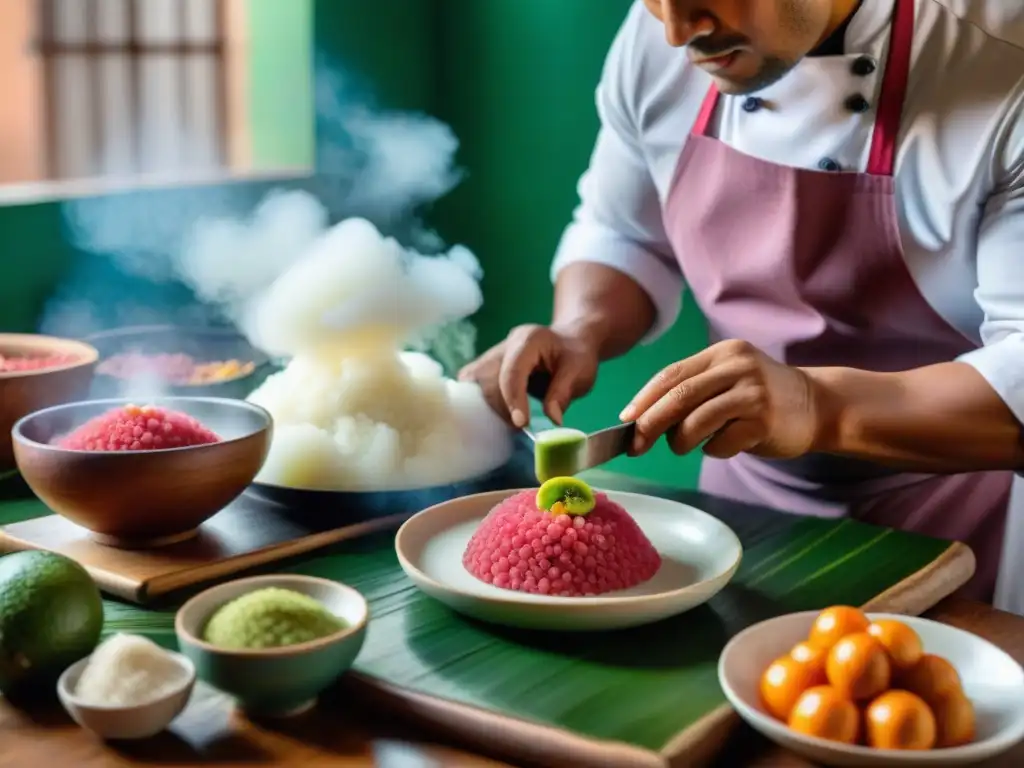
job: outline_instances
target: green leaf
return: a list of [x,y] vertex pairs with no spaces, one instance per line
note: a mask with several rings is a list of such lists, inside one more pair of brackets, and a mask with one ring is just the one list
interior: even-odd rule
[[[344,544],[283,570],[340,580],[359,589],[370,602],[373,617],[365,646],[355,666],[359,671],[405,688],[552,725],[600,739],[618,740],[657,751],[675,735],[725,701],[715,676],[718,656],[727,639],[750,624],[786,612],[821,608],[835,603],[862,604],[930,563],[947,549],[948,543],[859,523],[796,517],[724,503],[700,501],[693,494],[595,471],[585,477],[598,487],[638,491],[698,504],[730,524],[745,545],[744,562],[733,583],[709,604],[658,624],[627,631],[573,635],[519,631],[488,626],[460,617],[416,589],[403,574],[395,557],[392,535],[380,534]],[[173,609],[149,610],[108,600],[106,630],[137,632],[173,649]]]

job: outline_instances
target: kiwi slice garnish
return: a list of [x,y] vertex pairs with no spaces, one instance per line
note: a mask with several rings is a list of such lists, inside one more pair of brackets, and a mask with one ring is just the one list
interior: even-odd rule
[[573,477],[555,477],[543,483],[538,490],[536,499],[537,507],[547,511],[554,515],[565,514],[572,516],[584,516],[594,509],[596,501],[593,491],[585,482]]

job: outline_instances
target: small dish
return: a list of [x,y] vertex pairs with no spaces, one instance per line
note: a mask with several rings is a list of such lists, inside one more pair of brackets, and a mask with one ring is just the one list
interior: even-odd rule
[[192,662],[180,653],[168,652],[187,674],[180,686],[157,699],[135,706],[107,706],[90,703],[78,697],[74,691],[90,657],[80,660],[65,670],[58,680],[57,687],[58,696],[65,709],[76,723],[104,739],[113,740],[129,740],[149,738],[164,730],[186,707],[195,684],[196,670]]
[[1024,738],[1024,669],[1006,653],[984,639],[960,629],[925,619],[894,614],[868,613],[870,619],[891,618],[904,622],[920,636],[926,652],[940,655],[953,664],[960,674],[965,692],[974,704],[976,715],[977,739],[972,743],[961,747],[920,751],[879,750],[863,746],[850,746],[797,733],[765,712],[759,700],[759,680],[764,670],[774,659],[787,653],[798,642],[806,638],[818,611],[791,614],[761,622],[736,635],[725,647],[720,657],[718,671],[720,685],[731,705],[749,725],[771,740],[818,763],[867,768],[875,766],[950,766],[971,765],[1003,753]]
[[651,580],[630,589],[593,597],[562,597],[531,594],[499,588],[481,581],[465,570],[461,558],[471,537],[492,507],[523,489],[476,494],[435,505],[410,518],[396,533],[396,550],[402,569],[421,590],[454,610],[487,622],[525,628],[558,631],[598,631],[631,627],[655,622],[691,609],[711,599],[733,578],[742,558],[742,545],[733,531],[721,521],[697,509],[675,501],[633,493],[606,491],[608,498],[625,508],[662,556],[662,566]]
[[[203,591],[186,602],[176,613],[175,629],[181,651],[194,662],[199,679],[235,697],[241,707],[251,714],[269,717],[286,717],[300,714],[315,706],[317,697],[350,668],[363,646],[369,617],[369,607],[360,593],[347,585],[321,578],[283,574],[251,577],[230,581]],[[285,647],[265,649],[221,649],[200,639],[207,621],[217,608],[242,595],[268,586],[295,591],[313,598],[347,624],[346,628],[315,641]]]

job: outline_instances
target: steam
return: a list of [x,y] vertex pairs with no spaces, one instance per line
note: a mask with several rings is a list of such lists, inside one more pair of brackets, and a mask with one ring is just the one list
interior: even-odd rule
[[382,352],[409,343],[422,343],[421,331],[435,335],[437,328],[475,313],[482,304],[479,263],[467,249],[458,246],[445,254],[426,256],[402,247],[395,239],[385,237],[365,218],[349,218],[328,229],[326,209],[309,193],[298,191],[273,194],[259,206],[249,221],[217,220],[198,227],[176,263],[178,272],[203,300],[218,304],[253,344],[273,356],[290,357],[340,345],[379,347]]
[[[315,104],[320,117],[318,162],[322,172],[339,180],[343,188],[344,209],[347,215],[366,218],[387,229],[413,218],[424,206],[443,197],[461,181],[462,173],[453,163],[459,142],[449,126],[428,116],[390,111],[374,111],[367,102],[358,99],[354,86],[336,71],[321,65],[316,78]],[[421,229],[416,234],[422,243],[440,244],[436,235]]]
[[[426,207],[455,186],[462,176],[454,164],[458,143],[450,128],[428,116],[376,110],[366,100],[354,98],[350,82],[320,66],[315,100],[320,131],[318,168],[315,177],[275,188],[249,183],[83,199],[66,204],[65,221],[75,244],[85,255],[81,271],[47,311],[48,323],[76,322],[75,336],[90,324],[86,311],[125,314],[124,305],[164,309],[167,323],[175,323],[182,291],[190,297],[190,306],[234,325],[256,347],[286,364],[248,396],[274,416],[274,438],[258,481],[289,487],[353,491],[438,486],[480,476],[506,463],[514,447],[509,429],[487,404],[478,385],[447,378],[474,355],[475,330],[467,320],[482,304],[480,263],[465,246],[446,247],[421,219]],[[129,386],[136,399],[160,395],[155,382],[139,380]],[[148,286],[148,297],[132,299]]]
[[[335,326],[351,325],[362,306],[372,303],[378,316],[388,311],[407,348],[430,352],[451,372],[473,357],[476,331],[463,319],[481,306],[479,262],[462,246],[445,251],[439,235],[424,226],[421,216],[425,207],[452,189],[462,177],[454,162],[459,143],[448,126],[429,116],[375,109],[371,101],[357,93],[350,80],[321,59],[317,63],[315,102],[318,116],[318,166],[315,176],[272,187],[262,182],[239,182],[189,189],[155,189],[67,201],[62,212],[68,235],[79,256],[77,270],[46,307],[41,325],[44,332],[78,337],[112,326],[143,323],[206,324],[225,320],[235,325],[255,345],[274,355],[294,356],[308,334],[311,314],[332,309]],[[360,288],[387,276],[391,287],[360,296]],[[146,391],[153,382],[137,382]]]

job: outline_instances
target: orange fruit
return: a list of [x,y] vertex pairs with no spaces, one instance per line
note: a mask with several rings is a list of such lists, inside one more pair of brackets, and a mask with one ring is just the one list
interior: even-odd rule
[[860,715],[855,705],[829,686],[816,686],[805,691],[800,695],[791,712],[787,724],[792,730],[807,735],[849,744],[856,744],[860,725]]
[[812,645],[808,642],[804,641],[797,644],[790,650],[790,657],[799,662],[810,666],[815,669],[820,671],[821,680],[825,681],[825,669],[828,652],[820,647]]
[[947,695],[936,701],[932,706],[937,728],[936,746],[942,748],[954,747],[969,744],[975,739],[975,710],[969,698],[963,693],[958,691]]
[[883,646],[888,654],[894,670],[908,669],[916,664],[923,655],[923,646],[920,638],[914,630],[907,625],[899,621],[890,619],[879,619],[869,625],[867,632]]
[[810,643],[825,650],[829,650],[842,638],[848,635],[866,631],[870,623],[864,613],[858,609],[848,606],[833,606],[822,611],[815,620],[808,637]]
[[839,693],[854,701],[860,701],[874,698],[888,689],[891,681],[891,665],[887,654],[881,644],[865,632],[847,635],[833,646],[829,653],[826,664],[826,673],[828,681]]
[[937,735],[936,720],[929,706],[919,697],[910,692],[899,690],[891,690],[873,700],[866,709],[865,718],[868,746],[880,749],[913,750],[929,750],[935,746]]
[[962,684],[958,673],[951,663],[939,656],[926,653],[911,667],[898,673],[896,681],[899,687],[918,695],[930,705],[953,693],[962,692]]
[[823,672],[812,665],[803,663],[788,655],[775,660],[763,673],[760,682],[760,695],[766,710],[773,716],[783,721],[787,720],[791,710],[802,693],[809,688],[824,684],[825,676]]

